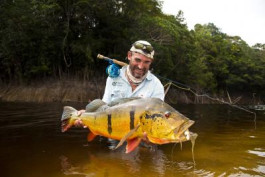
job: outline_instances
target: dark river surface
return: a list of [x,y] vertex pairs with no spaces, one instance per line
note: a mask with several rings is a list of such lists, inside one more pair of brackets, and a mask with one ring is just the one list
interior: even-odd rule
[[44,104],[32,103],[7,103],[1,102],[0,107],[0,177],[64,177],[62,176],[76,177],[83,176],[88,177],[97,176],[101,177],[156,176],[164,176],[168,177],[173,176],[230,176],[234,177],[241,176],[265,176],[265,111],[256,111],[257,118],[255,123],[253,114],[224,105],[174,105],[177,110],[191,119],[195,120],[195,124],[189,130],[197,133],[198,137],[195,144],[194,155],[196,164],[194,167],[190,142],[184,142],[181,149],[179,144],[172,144],[162,145],[152,149],[142,146],[129,154],[124,154],[124,146],[117,150],[110,150],[110,146],[114,145],[105,138],[97,138],[90,143],[86,142],[87,129],[75,127],[64,133],[61,133],[60,120],[62,110],[64,105],[69,105],[79,109],[85,107],[85,104],[75,103],[48,103]]

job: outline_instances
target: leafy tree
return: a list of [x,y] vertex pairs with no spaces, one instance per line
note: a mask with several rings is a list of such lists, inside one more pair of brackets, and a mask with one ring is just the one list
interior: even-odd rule
[[58,78],[75,76],[87,80],[96,75],[103,75],[107,63],[96,60],[96,55],[100,53],[112,58],[121,59],[125,57],[133,41],[143,39],[152,43],[156,51],[155,60],[153,64],[154,73],[208,92],[222,92],[226,90],[238,90],[252,92],[263,92],[265,85],[264,81],[265,75],[265,44],[257,44],[251,47],[238,36],[230,36],[222,32],[212,23],[195,25],[194,30],[188,31],[183,12],[179,11],[176,16],[163,14],[161,10],[162,2],[155,0],[69,0],[18,0],[14,1],[2,1],[0,5],[0,68],[1,72],[0,83],[30,83],[43,78]]

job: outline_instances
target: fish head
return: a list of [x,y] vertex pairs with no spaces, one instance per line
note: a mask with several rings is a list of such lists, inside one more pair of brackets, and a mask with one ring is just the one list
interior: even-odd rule
[[141,119],[142,126],[142,130],[147,133],[147,138],[153,143],[157,144],[176,143],[190,140],[191,133],[189,131],[189,127],[193,125],[194,121],[189,119],[164,102],[162,102],[163,104],[156,105],[147,109]]

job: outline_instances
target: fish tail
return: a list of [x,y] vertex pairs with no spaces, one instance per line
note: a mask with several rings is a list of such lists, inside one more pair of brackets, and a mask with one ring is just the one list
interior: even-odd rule
[[78,112],[77,110],[72,107],[68,106],[65,106],[62,114],[61,121],[61,131],[64,132],[68,130],[68,129],[74,125],[75,119],[74,117],[76,117]]

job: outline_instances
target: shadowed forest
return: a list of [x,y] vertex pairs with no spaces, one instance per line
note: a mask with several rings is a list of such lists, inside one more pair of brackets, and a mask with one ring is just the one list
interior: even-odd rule
[[[159,77],[164,85],[170,80],[192,88],[199,94],[206,93],[210,95],[238,102],[238,103],[261,104],[265,102],[265,44],[258,43],[251,47],[239,36],[229,36],[212,23],[195,25],[193,30],[189,30],[185,21],[185,12],[180,11],[174,15],[167,15],[162,12],[163,1],[151,0],[13,0],[2,0],[0,6],[0,100],[9,101],[87,101],[97,98],[101,98],[104,91],[106,75],[105,70],[109,63],[96,59],[97,53],[126,62],[127,52],[133,42],[140,39],[149,41],[155,47],[155,59],[152,65],[152,72]],[[197,103],[208,102],[200,98],[195,98],[193,94],[173,86],[168,93],[168,97],[173,101],[179,99],[186,103]]]

